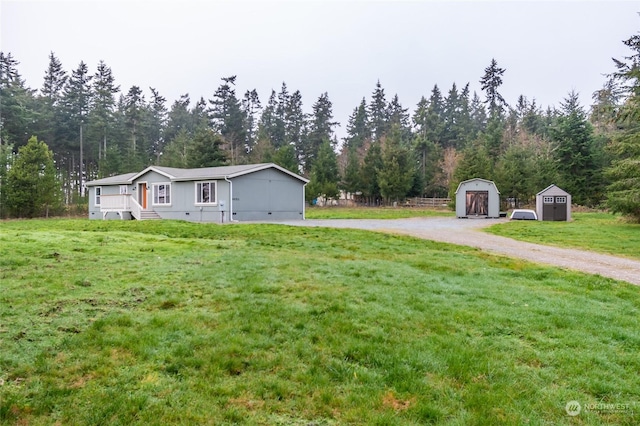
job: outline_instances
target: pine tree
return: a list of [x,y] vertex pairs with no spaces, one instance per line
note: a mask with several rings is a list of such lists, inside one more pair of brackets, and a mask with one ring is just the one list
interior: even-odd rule
[[359,106],[354,109],[348,120],[346,127],[347,135],[344,141],[346,147],[358,149],[362,147],[366,140],[371,139],[371,133],[369,125],[366,102],[364,97],[359,105]]
[[[84,130],[88,120],[88,116],[92,100],[91,76],[88,73],[88,68],[86,64],[81,61],[77,69],[73,71],[71,76],[68,80],[64,90],[63,105],[65,117],[67,145],[72,157],[69,179],[70,183],[80,196],[84,195],[85,167],[84,144]],[[78,158],[78,166],[76,171],[74,158]],[[77,180],[71,177],[77,175]]]
[[115,79],[110,68],[101,60],[98,65],[97,70],[93,77],[93,91],[91,117],[91,125],[96,129],[99,136],[99,141],[98,158],[101,159],[105,157],[107,152],[107,144],[109,129],[113,124],[114,119],[115,95],[121,89],[115,85]]
[[384,91],[379,80],[376,82],[376,87],[372,95],[372,99],[369,105],[369,109],[368,113],[371,132],[374,140],[380,140],[386,133],[389,127],[389,115],[388,106]]
[[402,137],[402,130],[399,125],[395,124],[391,128],[384,140],[382,154],[382,167],[378,172],[378,182],[380,189],[381,195],[389,201],[400,201],[406,197],[412,186],[414,180],[415,166],[410,150],[403,144]]
[[332,104],[326,92],[324,92],[313,105],[313,111],[310,118],[309,129],[309,133],[306,142],[304,151],[303,162],[305,173],[313,169],[313,164],[319,154],[320,146],[326,142],[333,140],[333,127],[340,124],[331,120],[333,119]]
[[616,123],[621,129],[620,133],[614,137],[610,149],[616,158],[606,172],[607,176],[611,181],[608,191],[607,203],[613,212],[618,212],[629,216],[637,221],[640,221],[640,34],[637,34],[622,42],[632,50],[632,54],[620,60],[614,59],[617,70],[612,76],[620,82],[626,98],[624,103],[617,115]]
[[12,57],[11,53],[5,54],[0,51],[0,112],[1,116],[0,123],[0,145],[5,145],[12,144],[16,148],[27,144],[27,135],[32,134],[32,127],[36,117],[34,101],[33,91],[27,88],[17,69],[19,62]]
[[488,110],[490,119],[502,116],[505,110],[508,105],[498,90],[503,83],[502,79],[505,69],[499,67],[496,60],[492,59],[490,66],[485,69],[485,73],[480,81],[482,90],[486,92],[486,102],[489,108]]
[[224,141],[221,135],[209,129],[198,129],[193,138],[193,142],[188,146],[187,163],[187,168],[197,168],[223,166],[228,164],[227,156],[222,148]]
[[594,144],[593,129],[589,122],[583,109],[579,104],[578,93],[570,92],[567,98],[561,104],[561,114],[552,130],[552,138],[556,145],[556,156],[560,166],[561,180],[558,184],[572,195],[572,200],[578,204],[594,206],[599,203],[599,194],[602,190],[603,181],[598,172],[602,169],[597,163],[594,154]]
[[235,94],[235,89],[231,86],[235,86],[236,75],[222,78],[223,84],[219,86],[214,95],[214,98],[209,101],[211,105],[210,113],[213,127],[225,140],[229,149],[231,164],[237,164],[247,151],[245,146],[246,136],[244,116],[241,110],[240,103]]
[[307,201],[311,201],[319,197],[323,197],[326,199],[336,199],[339,195],[339,189],[338,187],[340,179],[336,154],[333,150],[329,138],[323,140],[318,148],[317,155],[311,169],[310,177],[310,181],[307,186],[306,195]]
[[30,138],[28,144],[20,148],[15,160],[7,173],[6,196],[7,207],[12,216],[30,218],[40,216],[48,217],[51,211],[61,208],[60,184],[57,179],[57,173],[54,165],[53,154],[45,143],[38,141],[35,136]]
[[245,93],[241,103],[241,109],[244,116],[246,136],[245,143],[249,152],[253,149],[257,139],[258,129],[258,115],[262,109],[259,97],[256,88],[250,91],[248,89]]
[[360,172],[362,187],[363,194],[368,201],[369,205],[376,205],[380,203],[381,193],[379,183],[379,172],[384,167],[382,153],[381,142],[377,141],[370,141],[367,149]]
[[148,106],[147,122],[148,138],[149,141],[147,154],[152,158],[155,158],[155,164],[159,164],[159,160],[165,144],[164,136],[164,132],[167,122],[166,98],[160,95],[156,89],[150,87],[151,95],[151,99]]

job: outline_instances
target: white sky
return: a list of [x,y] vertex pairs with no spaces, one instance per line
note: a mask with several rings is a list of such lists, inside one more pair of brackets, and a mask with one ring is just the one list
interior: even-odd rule
[[19,71],[31,89],[41,88],[50,51],[55,53],[69,74],[84,60],[93,75],[100,59],[110,67],[122,92],[137,84],[149,95],[151,85],[167,98],[167,108],[182,94],[189,93],[193,102],[201,97],[211,99],[223,76],[237,75],[236,93],[240,99],[247,89],[257,89],[264,107],[273,88],[278,92],[284,80],[290,92],[300,89],[306,112],[325,90],[334,106],[334,118],[342,124],[337,135],[343,136],[348,116],[365,96],[367,104],[379,79],[389,101],[396,92],[403,106],[412,113],[421,96],[428,97],[436,83],[445,96],[455,81],[460,90],[467,82],[482,98],[479,81],[493,57],[505,71],[500,92],[513,105],[521,93],[544,107],[558,105],[572,89],[579,93],[583,106],[589,107],[592,93],[602,87],[606,74],[614,71],[612,57],[621,58],[631,52],[621,43],[640,29],[640,1],[372,1],[303,1],[193,0],[151,1],[138,0],[31,1],[0,0],[0,50],[20,61]]

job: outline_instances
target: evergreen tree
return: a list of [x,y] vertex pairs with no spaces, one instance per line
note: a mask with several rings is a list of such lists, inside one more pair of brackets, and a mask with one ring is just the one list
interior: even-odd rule
[[381,195],[388,200],[400,201],[404,199],[407,195],[412,186],[414,180],[415,166],[410,150],[402,143],[402,131],[399,125],[395,124],[391,128],[384,140],[382,154],[382,168],[378,170],[378,182],[380,189]]
[[151,99],[148,106],[147,123],[149,145],[148,146],[148,156],[155,159],[155,164],[159,164],[160,157],[163,153],[163,149],[165,144],[164,136],[164,132],[167,120],[166,98],[160,95],[156,89],[150,87],[151,95]]
[[101,159],[105,157],[107,152],[107,144],[109,129],[114,123],[115,94],[119,92],[120,88],[115,85],[115,79],[110,68],[101,60],[98,65],[97,70],[93,77],[93,91],[91,117],[91,124],[99,135],[99,141],[98,158]]
[[505,69],[499,67],[496,60],[492,59],[490,66],[485,69],[485,75],[480,79],[481,88],[486,94],[486,101],[490,118],[501,117],[507,107],[507,103],[498,90],[503,83],[502,79]]
[[61,63],[52,51],[49,56],[49,63],[45,73],[43,86],[41,90],[38,105],[38,124],[37,133],[42,140],[46,141],[51,149],[60,151],[59,139],[63,131],[60,125],[64,118],[61,110],[65,84],[68,78],[67,74],[64,70]]
[[379,171],[384,167],[383,163],[381,142],[377,141],[370,141],[368,145],[361,169],[360,178],[362,185],[362,189],[363,195],[367,198],[369,205],[378,205],[381,194],[379,183]]
[[632,50],[632,54],[621,60],[614,59],[617,70],[613,76],[620,84],[626,99],[617,116],[616,123],[621,128],[620,133],[615,136],[610,147],[615,159],[607,170],[606,175],[611,181],[608,191],[607,203],[613,212],[618,212],[629,216],[640,222],[640,34],[637,34],[622,42]]
[[310,118],[309,129],[309,133],[306,141],[303,160],[304,170],[308,172],[313,169],[313,163],[319,154],[320,146],[327,141],[332,141],[333,137],[333,127],[340,124],[331,120],[333,119],[332,104],[326,92],[324,92],[313,105],[313,111]]
[[11,53],[5,54],[0,51],[0,145],[5,145],[12,144],[15,148],[27,144],[27,135],[32,133],[32,126],[35,119],[35,113],[33,91],[27,88],[17,69],[19,62],[12,57]]
[[186,162],[188,168],[197,168],[223,166],[228,164],[227,156],[222,148],[224,141],[222,136],[209,129],[201,129],[196,131],[192,142],[188,147],[188,158]]
[[344,140],[345,146],[356,149],[360,148],[364,145],[365,141],[371,138],[371,133],[369,125],[366,102],[364,98],[363,98],[359,106],[354,109],[353,113],[349,116],[346,128],[347,136]]
[[144,134],[142,127],[145,119],[144,115],[146,111],[145,104],[146,102],[141,89],[137,86],[132,86],[123,100],[123,112],[126,128],[128,132],[128,137],[131,143],[128,150],[128,154],[126,157],[130,162],[129,167],[133,170],[143,167],[145,161],[142,159],[140,146],[141,144],[141,138]]
[[256,88],[250,91],[248,89],[245,93],[241,103],[241,109],[244,116],[246,136],[245,143],[249,152],[253,149],[254,144],[256,143],[258,130],[258,115],[262,108]]
[[385,94],[383,89],[379,80],[376,82],[376,87],[372,95],[372,99],[369,105],[369,109],[368,113],[371,132],[374,140],[380,140],[387,131],[389,127],[389,112]]
[[213,127],[222,136],[226,142],[230,153],[231,164],[237,164],[247,151],[245,146],[246,136],[244,115],[241,110],[240,102],[236,97],[234,88],[236,76],[229,76],[231,77],[222,78],[223,84],[219,86],[214,95],[213,99],[209,101],[211,105],[210,111]]
[[28,218],[42,216],[48,217],[51,211],[55,211],[61,208],[60,184],[57,179],[52,153],[44,142],[40,141],[34,136],[30,138],[28,143],[19,149],[17,156],[7,174],[6,201],[9,212],[12,216]]
[[[65,116],[67,149],[72,158],[69,176],[69,190],[76,189],[78,195],[84,195],[85,168],[84,143],[84,132],[92,100],[91,76],[88,73],[88,68],[86,64],[81,61],[77,69],[73,71],[71,76],[68,80],[64,90],[63,103],[64,112]],[[74,158],[78,159],[76,168]]]
[[328,138],[325,138],[318,148],[317,155],[311,169],[310,177],[310,181],[307,187],[306,195],[307,201],[311,201],[319,197],[323,197],[327,199],[336,199],[339,195],[339,189],[338,187],[340,179],[337,158],[335,153]]
[[360,191],[362,186],[360,172],[360,161],[357,148],[356,146],[351,146],[345,147],[347,159],[342,179],[341,188],[346,192],[350,194],[355,194]]
[[580,105],[577,93],[571,92],[562,104],[561,114],[552,130],[552,138],[556,144],[556,155],[560,166],[561,176],[560,186],[572,195],[572,199],[575,203],[585,205],[595,205],[599,203],[599,195],[602,191],[603,180],[599,173],[601,169],[597,163],[594,154],[594,144],[593,129],[587,119],[586,114]]
[[302,95],[298,89],[292,95],[288,97],[285,112],[285,143],[286,151],[289,152],[289,146],[293,147],[294,158],[296,161],[296,173],[298,172],[297,167],[304,155],[304,145],[306,134],[306,116],[302,109]]

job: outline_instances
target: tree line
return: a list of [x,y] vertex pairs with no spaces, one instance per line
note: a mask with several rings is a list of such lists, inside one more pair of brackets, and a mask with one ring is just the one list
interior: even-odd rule
[[[554,183],[571,193],[575,203],[590,206],[609,205],[613,210],[640,217],[640,126],[640,82],[639,78],[640,44],[637,35],[623,42],[632,50],[630,56],[614,61],[616,70],[594,94],[588,111],[579,103],[578,94],[570,91],[557,108],[544,108],[522,94],[512,105],[499,93],[506,70],[493,58],[480,77],[481,93],[471,92],[469,83],[443,91],[436,83],[428,96],[423,96],[411,112],[402,105],[398,95],[389,96],[378,80],[369,98],[363,97],[346,120],[346,137],[337,140],[332,105],[327,93],[322,94],[313,102],[310,113],[304,113],[302,94],[283,83],[278,91],[272,90],[265,104],[254,88],[240,95],[235,91],[236,76],[223,77],[211,97],[193,100],[187,93],[171,104],[153,87],[146,94],[138,85],[122,91],[111,69],[101,60],[93,73],[83,61],[69,74],[54,53],[50,54],[41,89],[29,89],[18,71],[19,62],[9,53],[0,54],[0,216],[40,215],[56,206],[83,203],[86,180],[140,170],[149,165],[177,167],[205,167],[232,164],[273,162],[311,179],[306,191],[309,202],[318,197],[335,198],[341,190],[354,195],[359,201],[370,205],[402,200],[416,196],[450,197],[459,182],[476,176],[495,181],[504,201],[514,206],[531,202],[537,192]],[[19,191],[12,187],[22,150],[35,135],[34,143],[45,142],[52,164],[39,169],[54,167],[58,198],[41,203],[39,209],[20,211],[10,199]]]

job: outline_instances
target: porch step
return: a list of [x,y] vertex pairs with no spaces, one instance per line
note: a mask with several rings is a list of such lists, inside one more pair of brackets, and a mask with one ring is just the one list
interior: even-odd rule
[[157,220],[162,218],[155,212],[153,211],[141,211],[140,214],[140,220]]

